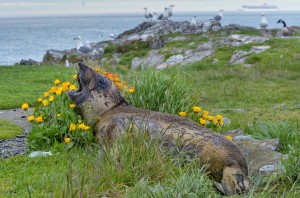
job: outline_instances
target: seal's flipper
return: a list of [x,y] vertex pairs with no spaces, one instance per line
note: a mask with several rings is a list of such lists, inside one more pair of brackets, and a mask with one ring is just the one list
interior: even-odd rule
[[251,184],[251,183],[248,177],[241,171],[239,167],[233,166],[229,166],[231,167],[225,167],[223,173],[223,177],[221,181],[221,183],[226,195],[230,196],[236,194],[244,194],[248,192],[250,188]]
[[214,181],[215,186],[222,194],[226,195],[226,193],[221,183]]

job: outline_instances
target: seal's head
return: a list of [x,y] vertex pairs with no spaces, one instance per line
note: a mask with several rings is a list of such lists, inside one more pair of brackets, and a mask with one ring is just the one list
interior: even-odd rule
[[80,109],[83,117],[87,121],[90,126],[93,126],[96,122],[97,118],[105,113],[118,106],[122,104],[128,104],[123,97],[120,92],[116,85],[106,77],[97,73],[92,67],[88,66],[83,63],[78,63],[79,67],[78,76],[79,89],[75,91],[67,91],[68,96],[76,105],[76,107]]

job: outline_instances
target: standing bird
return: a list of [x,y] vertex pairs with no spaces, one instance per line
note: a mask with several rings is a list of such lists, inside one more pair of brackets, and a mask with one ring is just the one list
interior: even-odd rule
[[220,12],[215,16],[214,16],[213,20],[215,20],[215,21],[220,23],[221,19],[222,21],[223,15],[223,11],[225,10],[222,9],[218,11]]
[[282,23],[283,25],[283,26],[279,32],[280,35],[283,36],[292,36],[294,30],[291,28],[287,27],[286,22],[281,19],[276,22],[278,23]]
[[266,29],[268,25],[268,22],[266,18],[264,13],[262,13],[262,15],[260,16],[262,16],[260,24],[261,29]]
[[154,16],[150,13],[148,13],[148,11],[146,7],[142,9],[146,10],[145,11],[144,16],[146,19],[150,19]]
[[73,39],[76,41],[76,49],[79,50],[79,48],[83,46],[83,40],[82,42],[81,36],[78,36]]
[[82,41],[80,36],[78,36],[73,39],[76,41],[77,45],[76,47],[77,51],[81,52],[82,53],[88,53],[93,52],[96,50],[94,49],[90,46],[90,44],[88,40],[84,45],[84,42]]
[[173,15],[173,13],[172,8],[176,6],[174,5],[169,5],[168,12],[168,17],[174,16]]
[[69,61],[66,59],[65,61],[65,65],[66,67],[70,67]]
[[192,27],[197,27],[197,25],[196,16],[192,16],[194,17],[192,18],[190,23]]
[[156,11],[155,13],[154,11],[153,16],[151,22],[152,23],[156,23],[158,18],[157,15]]
[[170,8],[165,7],[164,9],[164,13],[159,16],[158,19],[161,20],[166,20],[166,22],[169,18],[169,16],[168,9]]

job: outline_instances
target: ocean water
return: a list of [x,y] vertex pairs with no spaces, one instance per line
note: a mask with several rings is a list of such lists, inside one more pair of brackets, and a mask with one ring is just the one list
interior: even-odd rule
[[[72,38],[80,35],[84,41],[97,42],[105,40],[110,40],[109,34],[113,34],[117,35],[127,30],[133,28],[146,20],[143,17],[143,13],[137,14],[123,14],[88,16],[43,17],[27,18],[0,18],[0,65],[12,65],[22,59],[30,59],[41,61],[47,49],[56,49],[61,50],[75,48],[76,44]],[[257,12],[224,12],[224,17],[221,25],[236,24],[259,28],[261,13]],[[283,24],[277,24],[278,19],[284,19],[288,26],[300,26],[300,12],[267,12],[266,16],[269,23],[269,28],[280,28]],[[213,12],[189,13],[175,13],[171,20],[176,21],[190,21],[192,16],[196,15],[198,21],[205,21],[213,17],[217,13]]]

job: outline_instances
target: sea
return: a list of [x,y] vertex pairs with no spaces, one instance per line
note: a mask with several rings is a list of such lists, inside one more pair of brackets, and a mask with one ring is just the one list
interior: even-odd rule
[[[47,50],[52,49],[61,50],[75,48],[77,43],[72,39],[80,35],[84,41],[90,41],[90,43],[95,43],[100,41],[111,40],[110,34],[117,35],[136,26],[145,21],[142,13],[137,13],[133,14],[123,14],[76,16],[62,16],[38,17],[0,18],[0,66],[11,65],[19,63],[21,59],[32,59],[38,61],[42,61],[43,56]],[[224,12],[224,17],[221,22],[222,26],[234,24],[259,28],[261,17],[261,12],[251,12],[234,11],[230,12]],[[288,26],[300,26],[300,12],[273,11],[265,13],[269,24],[268,28],[281,28],[282,24],[275,23],[280,19],[284,19]],[[175,12],[171,19],[174,21],[191,21],[193,16],[197,16],[197,21],[207,21],[217,14],[214,12],[191,12],[177,13]]]

